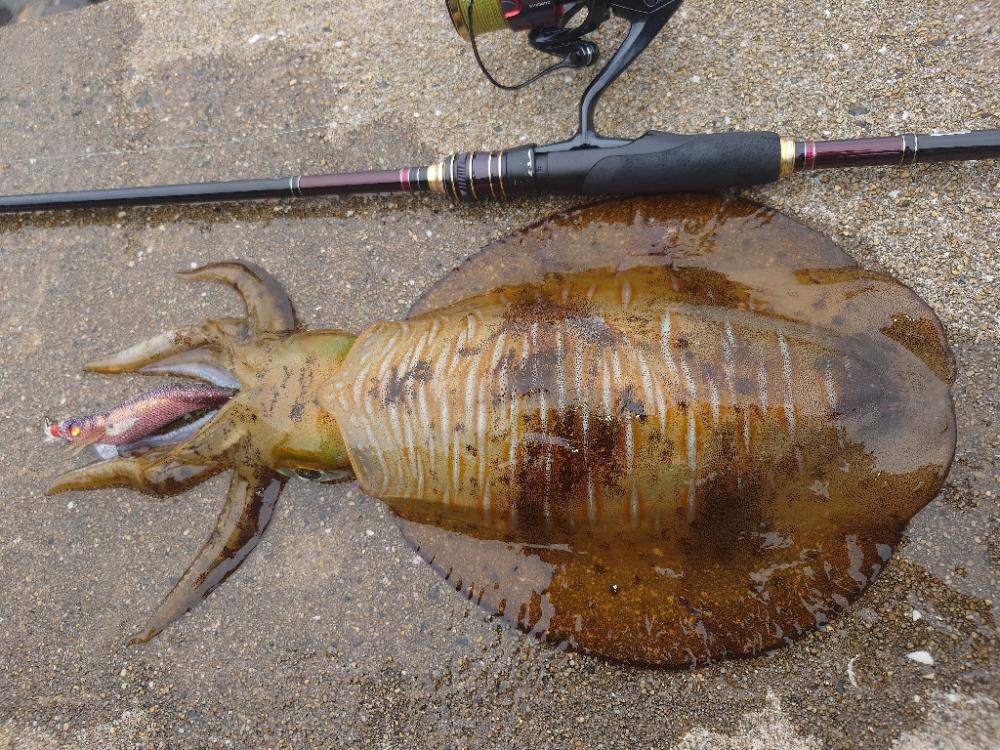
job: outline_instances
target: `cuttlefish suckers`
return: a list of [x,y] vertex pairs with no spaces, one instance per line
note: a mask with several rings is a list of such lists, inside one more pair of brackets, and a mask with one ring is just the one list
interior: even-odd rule
[[910,290],[888,276],[864,271],[828,241],[773,211],[741,201],[691,197],[604,204],[559,216],[493,244],[427,293],[406,321],[374,323],[357,336],[337,331],[300,332],[289,302],[271,276],[246,264],[218,264],[194,273],[234,285],[248,302],[248,320],[215,322],[163,336],[102,362],[103,372],[145,369],[191,375],[195,360],[230,373],[243,386],[198,433],[179,444],[78,469],[56,480],[53,491],[125,484],[146,491],[178,491],[225,467],[235,469],[219,527],[137,640],[147,640],[202,598],[232,570],[231,550],[251,550],[290,471],[354,474],[363,489],[395,510],[404,535],[433,567],[473,601],[538,636],[610,658],[652,665],[684,665],[761,652],[800,637],[844,608],[879,574],[908,520],[938,492],[955,450],[951,356],[936,316]]

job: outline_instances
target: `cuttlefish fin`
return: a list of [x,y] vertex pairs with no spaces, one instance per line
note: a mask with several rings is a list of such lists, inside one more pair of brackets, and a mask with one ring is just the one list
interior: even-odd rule
[[527,545],[510,543],[497,539],[482,539],[428,524],[397,518],[397,522],[405,539],[433,570],[466,598],[492,615],[499,615],[507,622],[535,635],[544,635],[550,614],[546,593],[552,582],[554,567],[544,561]]
[[299,325],[291,300],[279,282],[262,268],[244,261],[233,261],[209,264],[189,271],[178,272],[178,276],[187,281],[213,281],[227,284],[239,294],[245,304],[250,331],[256,334],[286,335],[299,329]]
[[261,466],[238,465],[234,470],[225,503],[212,532],[184,573],[154,612],[144,629],[130,638],[129,645],[143,644],[148,642],[174,621],[196,606],[238,568],[257,545],[268,525],[285,480],[272,471]]
[[527,544],[477,536],[399,518],[400,531],[416,552],[452,587],[472,603],[537,638],[628,663],[681,667],[706,663],[732,654],[754,655],[785,644],[834,617],[876,577],[891,550],[887,543],[899,535],[891,530],[844,535],[842,527],[818,528],[814,533],[789,536],[787,545],[758,546],[743,538],[719,537],[726,554],[719,556],[715,544],[678,546],[668,541],[655,550],[640,532],[603,537],[582,534],[566,544]]

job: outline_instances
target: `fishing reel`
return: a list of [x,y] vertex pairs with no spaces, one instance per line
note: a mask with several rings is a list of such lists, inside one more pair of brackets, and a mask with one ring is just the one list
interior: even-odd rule
[[[598,45],[585,37],[596,29],[611,16],[607,0],[577,0],[560,3],[554,0],[451,0],[445,1],[456,29],[463,38],[472,44],[477,60],[484,74],[493,85],[505,90],[518,90],[561,68],[579,68],[592,65],[599,56]],[[479,57],[476,36],[504,29],[527,32],[529,44],[536,50],[559,58],[559,62],[548,67],[521,83],[510,85],[500,83],[488,70]]]
[[[625,141],[600,137],[593,129],[595,104],[604,91],[645,49],[679,7],[681,0],[505,0],[444,0],[457,32],[472,45],[475,58],[486,77],[497,87],[506,90],[520,89],[559,69],[587,67],[595,63],[599,56],[598,45],[586,37],[597,30],[612,14],[629,22],[630,28],[622,43],[582,96],[580,104],[580,129],[572,139],[546,147],[551,150],[565,150],[574,148],[622,145]],[[538,51],[555,56],[560,60],[523,82],[513,85],[501,84],[487,69],[479,54],[475,36],[504,29],[517,32],[527,31],[529,44]]]

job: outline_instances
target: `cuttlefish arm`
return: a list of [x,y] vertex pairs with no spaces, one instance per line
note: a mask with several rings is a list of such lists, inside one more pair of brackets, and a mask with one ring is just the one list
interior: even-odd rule
[[226,284],[233,288],[242,298],[246,308],[246,324],[254,335],[267,334],[281,336],[286,336],[298,330],[299,324],[292,302],[279,282],[265,270],[254,264],[243,261],[233,261],[210,264],[178,273],[179,277],[187,281],[212,281]]
[[251,465],[239,464],[234,468],[225,502],[212,532],[184,573],[156,609],[143,630],[129,639],[129,645],[143,644],[148,642],[174,621],[197,605],[238,568],[255,548],[269,524],[278,498],[286,481],[274,472],[258,464]]
[[[269,442],[274,440],[260,424],[260,396],[234,373],[266,341],[268,345],[299,330],[291,301],[274,278],[252,264],[232,262],[215,264],[179,274],[183,279],[221,282],[235,288],[245,304],[247,318],[210,321],[162,334],[86,365],[89,371],[112,374],[132,372],[197,378],[217,386],[217,409],[197,421],[161,434],[143,434],[135,429],[128,436],[137,455],[119,455],[62,473],[47,487],[46,494],[124,487],[159,496],[180,493],[222,471],[233,470],[228,493],[212,533],[143,628],[128,643],[145,643],[206,597],[242,564],[257,544],[268,525],[286,479],[267,463],[272,453]],[[78,418],[47,425],[51,437],[72,445],[95,441],[92,430],[105,430],[108,419]],[[151,403],[147,394],[101,415],[114,415],[114,419],[132,421],[141,426]],[[177,388],[167,406],[180,414],[185,413],[175,400],[191,397],[183,388]],[[103,432],[97,439],[107,441]],[[63,433],[53,425],[63,425]]]

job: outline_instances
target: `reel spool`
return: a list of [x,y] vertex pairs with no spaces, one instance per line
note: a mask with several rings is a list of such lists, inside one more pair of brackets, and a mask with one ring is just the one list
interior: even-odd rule
[[[457,32],[472,45],[475,58],[484,75],[498,88],[511,91],[523,88],[558,69],[589,67],[599,58],[598,44],[586,38],[613,15],[628,20],[630,27],[627,35],[612,57],[591,83],[580,101],[580,128],[575,137],[550,147],[553,151],[582,147],[623,145],[624,141],[603,138],[594,131],[593,119],[596,102],[604,91],[645,49],[681,4],[682,0],[572,0],[565,2],[554,0],[444,0]],[[518,85],[501,84],[485,67],[476,45],[476,35],[502,30],[527,32],[529,44],[536,50],[556,57],[560,60]]]
[[[567,2],[548,0],[445,0],[456,31],[471,44],[479,67],[492,85],[505,90],[518,90],[559,69],[585,67],[593,64],[599,57],[598,45],[584,37],[598,28],[610,15],[607,3],[603,0],[586,0]],[[500,83],[488,70],[480,57],[475,36],[505,29],[527,33],[529,44],[536,50],[559,58],[559,62],[553,64],[521,83],[510,85]]]

